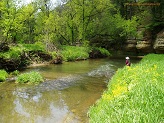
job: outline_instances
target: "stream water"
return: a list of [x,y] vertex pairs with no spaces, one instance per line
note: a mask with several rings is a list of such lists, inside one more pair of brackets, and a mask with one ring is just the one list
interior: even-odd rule
[[96,59],[90,60],[74,62],[67,62],[63,64],[59,65],[54,65],[40,66],[27,69],[22,72],[36,71],[40,72],[46,80],[42,83],[38,85],[21,85],[14,82],[6,82],[0,83],[0,123],[88,123],[89,121],[87,114],[89,107],[93,105],[101,96],[101,95],[106,88],[109,80],[118,68],[123,67],[125,60],[123,59]]

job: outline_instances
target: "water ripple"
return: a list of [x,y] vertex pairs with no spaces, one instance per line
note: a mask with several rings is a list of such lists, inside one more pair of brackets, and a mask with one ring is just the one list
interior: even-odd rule
[[107,65],[103,65],[96,69],[88,73],[88,76],[95,77],[105,77],[109,78],[110,77],[114,74],[115,71],[112,67],[114,66],[109,64]]

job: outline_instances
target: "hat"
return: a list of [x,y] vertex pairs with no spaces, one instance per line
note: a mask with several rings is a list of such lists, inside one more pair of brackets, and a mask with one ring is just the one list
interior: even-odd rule
[[131,59],[128,57],[126,57],[126,59]]

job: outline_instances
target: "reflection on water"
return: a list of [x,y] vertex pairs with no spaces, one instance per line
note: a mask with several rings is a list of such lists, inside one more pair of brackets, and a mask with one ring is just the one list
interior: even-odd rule
[[102,93],[106,88],[107,82],[118,68],[124,66],[124,60],[97,59],[98,60],[88,60],[84,61],[74,62],[65,63],[61,65],[52,65],[36,67],[28,69],[23,72],[33,71],[31,70],[39,71],[46,79],[46,81],[38,85],[20,85],[13,82],[8,82],[0,83],[0,122],[5,123],[16,123],[14,122],[23,123],[87,123],[88,121],[87,112],[89,107],[95,103],[97,99],[99,99]]

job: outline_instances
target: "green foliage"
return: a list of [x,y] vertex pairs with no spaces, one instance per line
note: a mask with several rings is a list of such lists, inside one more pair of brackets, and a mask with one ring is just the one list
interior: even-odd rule
[[11,46],[10,50],[6,52],[0,52],[0,57],[4,58],[5,59],[20,59],[20,57],[23,51],[21,47],[15,46]]
[[100,52],[101,54],[105,56],[110,56],[110,54],[108,50],[104,48],[99,47],[98,49],[98,47],[94,47],[93,50],[101,51]]
[[5,81],[8,76],[8,73],[4,70],[0,70],[0,82]]
[[20,55],[21,56],[23,52],[34,51],[45,51],[45,49],[43,43],[36,42],[35,44],[18,44],[18,46],[10,46],[10,50],[6,52],[0,52],[0,57],[6,59],[20,59]]
[[163,89],[164,87],[163,83],[164,77],[164,68],[163,64],[164,60],[164,55],[159,55],[152,54],[145,56],[143,59],[139,64],[133,65],[130,67],[125,66],[123,69],[119,69],[116,73],[112,78],[112,79],[108,85],[108,90],[106,90],[103,94],[101,98],[97,103],[97,104],[91,107],[89,111],[90,122],[93,123],[97,122],[100,123],[104,123],[109,122],[113,123],[117,122],[122,123],[130,123],[135,122],[140,123],[145,122],[154,123],[163,122],[164,110],[163,111],[164,99],[164,93]]
[[18,76],[19,75],[19,71],[18,70],[14,70],[16,71],[11,72],[11,75]]
[[137,21],[136,22],[137,19],[134,15],[131,20],[125,20],[122,22],[123,30],[122,34],[125,36],[132,37],[137,37],[137,29],[138,25],[139,25]]
[[36,44],[21,44],[18,46],[23,47],[24,51],[45,51],[45,47],[43,43],[39,42],[34,43]]
[[58,41],[58,36],[55,30],[54,29],[58,28],[55,26],[57,26],[56,22],[57,24],[56,20],[57,22],[57,17],[55,13],[56,12],[50,13],[48,14],[50,15],[48,15],[43,12],[43,13],[41,12],[37,14],[40,15],[36,19],[37,22],[35,28],[35,33],[40,35],[36,35],[35,38],[36,41],[41,41],[45,43],[52,42],[56,42],[54,43],[58,44],[57,39]]
[[89,49],[87,47],[83,47],[71,46],[63,46],[62,49],[62,53],[61,51],[62,56],[65,61],[73,61],[82,59],[86,59],[89,58],[89,53],[88,55]]
[[[34,1],[30,4],[24,5],[17,4],[17,2],[13,0],[1,0],[0,4],[1,8],[0,30],[0,40],[15,43],[33,43],[37,41],[41,41],[45,43],[53,43],[57,48],[60,44],[69,45],[73,45],[77,42],[81,42],[85,46],[93,43],[85,42],[88,41],[94,40],[96,36],[101,36],[102,39],[106,38],[109,41],[105,41],[106,45],[101,39],[96,43],[99,43],[101,48],[102,45],[110,46],[111,43],[119,44],[128,37],[141,37],[142,39],[142,34],[140,35],[137,34],[137,27],[140,25],[147,28],[155,30],[158,26],[160,32],[163,24],[163,8],[164,4],[163,0],[152,1],[160,4],[160,6],[125,6],[124,7],[125,3],[135,2],[131,0],[118,0],[114,1],[108,0],[67,0],[65,4],[53,8],[50,0],[42,1]],[[152,2],[151,0],[143,0],[139,3],[146,2]],[[47,44],[45,49],[48,49]]]
[[59,52],[54,51],[52,52],[50,52],[50,54],[53,58],[54,59],[58,58],[58,57],[62,56],[61,52],[57,51]]
[[54,51],[55,52],[50,52],[50,53],[54,60],[56,57],[57,59],[58,53]]
[[20,83],[21,84],[25,83],[32,84],[37,84],[44,81],[44,80],[40,73],[38,72],[32,71],[34,72],[24,73],[19,75],[16,81],[16,83]]
[[15,1],[13,0],[2,0],[1,3],[1,16],[0,23],[1,33],[2,39],[8,42],[17,43],[21,40],[26,41],[24,40],[29,41],[28,43],[33,40],[33,35],[34,35],[32,30],[34,29],[34,13],[36,8],[34,5],[30,4],[26,6],[20,6],[21,4],[17,5],[19,4]]

